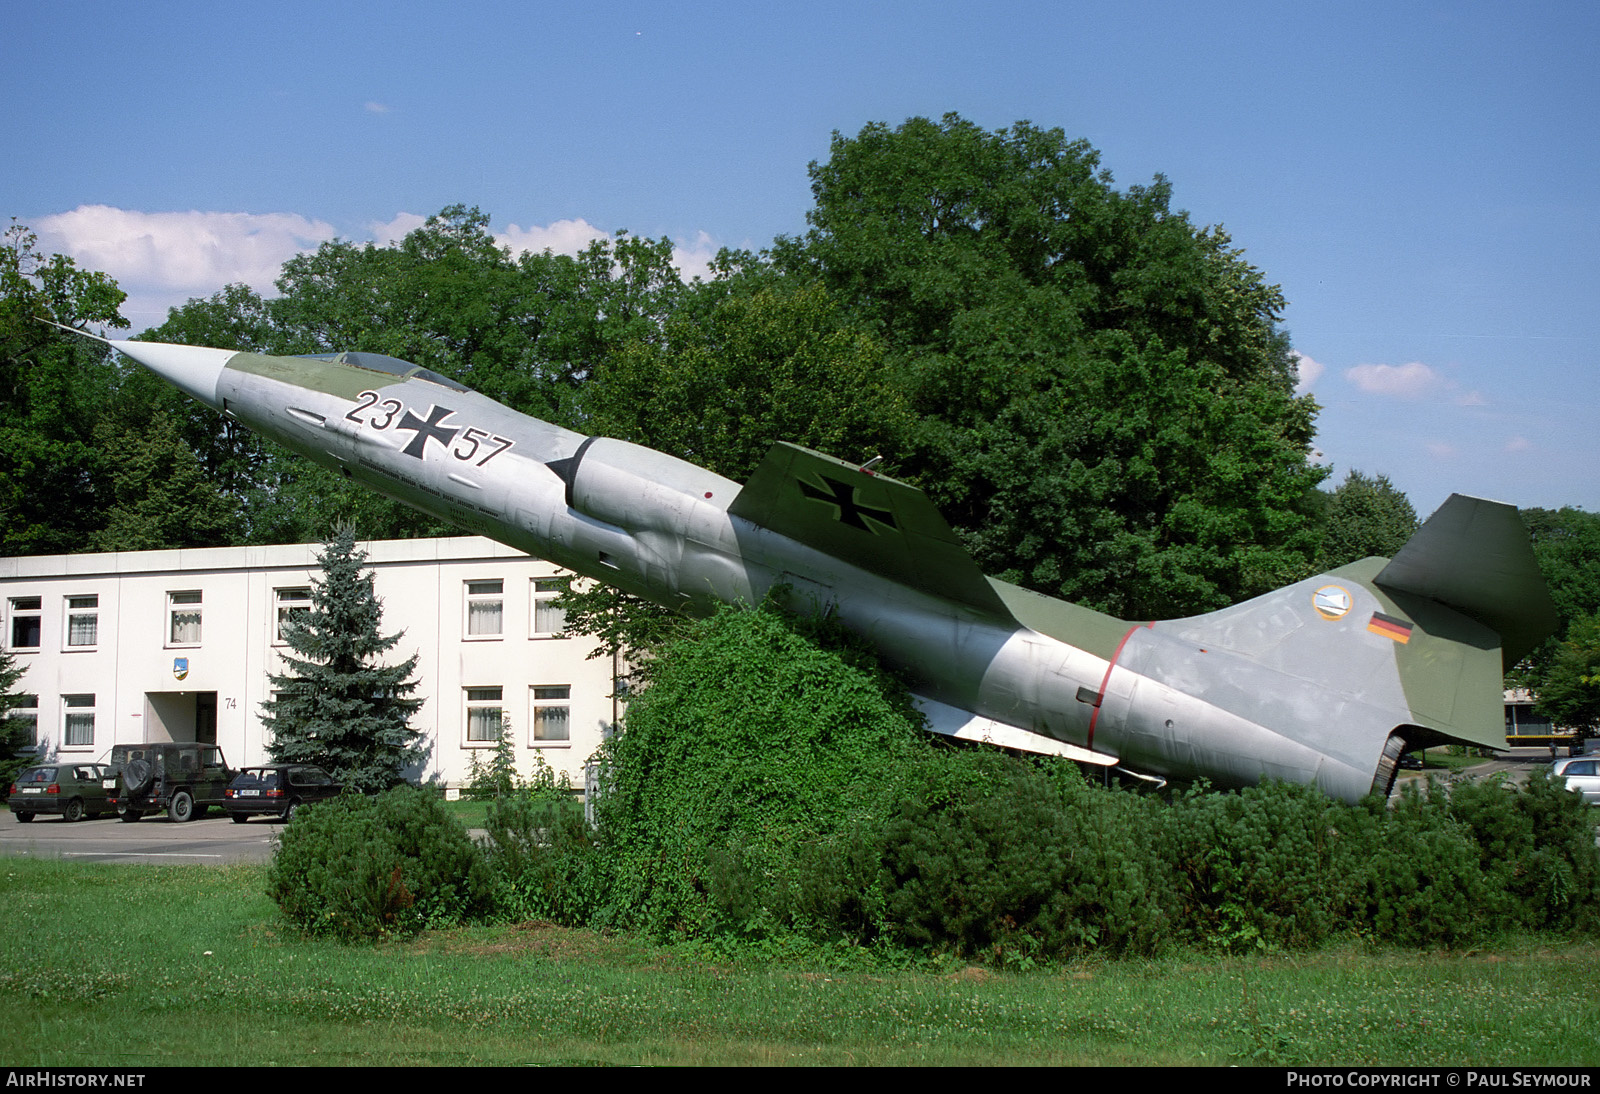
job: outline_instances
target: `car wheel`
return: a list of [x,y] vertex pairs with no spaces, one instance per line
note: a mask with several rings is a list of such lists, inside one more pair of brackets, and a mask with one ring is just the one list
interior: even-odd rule
[[144,793],[154,780],[154,766],[146,759],[135,759],[128,762],[122,769],[122,775],[126,792],[130,796],[136,797]]
[[169,819],[176,823],[183,823],[192,819],[194,811],[194,804],[191,794],[184,790],[179,790],[172,795],[168,810]]
[[81,799],[72,799],[66,804],[64,814],[64,820],[68,822],[74,822],[81,821],[84,817],[84,807]]
[[239,813],[230,813],[229,815],[232,822],[238,824],[246,823],[248,819],[247,815]]
[[140,820],[142,814],[138,809],[126,808],[118,810],[119,819],[123,822],[131,823]]
[[283,821],[292,822],[299,807],[299,801],[291,801],[282,814]]
[[32,821],[34,817],[34,814],[26,812],[19,812],[14,814],[16,820],[20,823],[27,823]]

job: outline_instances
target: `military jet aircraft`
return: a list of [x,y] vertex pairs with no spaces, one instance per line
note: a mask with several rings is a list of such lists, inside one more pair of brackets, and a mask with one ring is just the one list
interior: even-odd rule
[[827,612],[869,640],[911,684],[934,731],[1011,748],[1056,754],[1149,777],[1205,778],[1231,788],[1273,778],[1313,785],[1344,801],[1390,791],[1402,752],[1443,741],[1503,748],[1501,671],[1554,629],[1555,612],[1514,507],[1452,495],[1392,560],[1370,558],[1220,611],[1172,621],[1125,621],[985,577],[924,493],[909,484],[792,444],[776,443],[744,486],[682,460],[626,441],[579,434],[516,412],[437,373],[391,357],[361,352],[292,357],[133,341],[107,343],[211,408],[350,478],[434,515],[628,592],[692,614],[707,614],[719,603],[757,603],[775,588],[798,608]]

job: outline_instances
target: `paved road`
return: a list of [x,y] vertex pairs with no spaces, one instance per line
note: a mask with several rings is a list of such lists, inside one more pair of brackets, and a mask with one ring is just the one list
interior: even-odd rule
[[146,818],[135,823],[124,823],[113,817],[69,824],[59,818],[42,816],[27,824],[18,823],[8,812],[0,812],[0,855],[28,855],[86,861],[159,864],[188,863],[210,865],[233,863],[266,863],[272,856],[275,835],[283,826],[277,820],[255,819],[241,826],[219,813],[180,825],[163,818]]

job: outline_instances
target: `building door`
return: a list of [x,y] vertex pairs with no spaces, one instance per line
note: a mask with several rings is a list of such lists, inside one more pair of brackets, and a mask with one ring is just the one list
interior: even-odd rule
[[213,691],[203,692],[188,691],[184,692],[146,692],[145,740],[151,742],[193,742],[211,744],[217,743],[217,693]]

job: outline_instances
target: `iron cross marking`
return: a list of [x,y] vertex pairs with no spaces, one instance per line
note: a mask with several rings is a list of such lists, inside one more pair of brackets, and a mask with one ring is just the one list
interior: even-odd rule
[[446,449],[460,430],[456,427],[446,428],[441,422],[455,412],[451,409],[436,405],[431,408],[427,421],[408,410],[395,429],[415,431],[416,435],[403,450],[404,454],[420,459],[424,457],[428,440],[436,440]]
[[819,501],[836,507],[838,511],[837,520],[846,525],[875,534],[879,533],[865,522],[869,519],[891,529],[898,528],[894,516],[889,510],[861,505],[855,499],[856,489],[854,485],[824,475],[820,477],[827,489],[821,489],[803,480],[797,480],[801,491],[809,499]]

